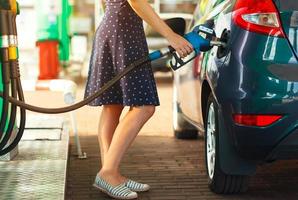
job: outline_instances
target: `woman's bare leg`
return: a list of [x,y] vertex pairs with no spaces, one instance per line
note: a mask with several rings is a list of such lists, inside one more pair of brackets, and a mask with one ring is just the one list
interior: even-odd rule
[[107,153],[109,148],[115,131],[119,123],[119,119],[121,115],[122,111],[124,107],[121,105],[104,105],[103,108],[100,119],[98,129],[98,139],[100,146],[101,159],[102,165],[104,164],[104,160],[105,156]]
[[100,172],[101,177],[102,177],[111,184],[115,186],[123,183],[123,178],[120,174],[119,170],[119,166],[122,159],[127,150],[143,126],[151,117],[155,111],[155,106],[143,106],[141,107],[134,107],[128,112],[124,118],[117,127],[113,137],[112,142],[104,160],[104,164]]

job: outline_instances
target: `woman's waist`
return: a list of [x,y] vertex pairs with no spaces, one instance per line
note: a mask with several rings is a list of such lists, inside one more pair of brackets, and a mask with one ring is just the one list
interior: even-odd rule
[[141,20],[141,19],[130,6],[129,3],[128,5],[116,6],[106,7],[105,13],[105,17],[111,19],[112,17],[115,21],[115,19],[119,19],[121,21],[128,21],[137,20]]

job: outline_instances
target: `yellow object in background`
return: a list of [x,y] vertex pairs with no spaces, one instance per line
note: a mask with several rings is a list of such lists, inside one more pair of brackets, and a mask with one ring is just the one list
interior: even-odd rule
[[195,18],[196,24],[194,25],[204,24],[207,19],[213,7],[216,3],[218,1],[214,0],[200,0],[198,4],[198,6],[196,10],[194,16],[195,14]]
[[17,60],[18,58],[18,52],[17,47],[9,47],[9,60]]
[[207,7],[209,0],[201,0],[200,5],[200,12],[203,13],[204,13]]
[[11,11],[15,13],[16,14],[17,14],[18,6],[17,5],[17,1],[15,0],[9,0],[11,9]]

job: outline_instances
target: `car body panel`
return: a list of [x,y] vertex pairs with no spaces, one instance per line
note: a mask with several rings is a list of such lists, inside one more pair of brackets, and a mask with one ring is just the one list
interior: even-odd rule
[[[203,77],[210,73],[210,76],[217,76],[211,72],[218,67],[212,67],[215,66],[222,65],[225,58],[214,60],[208,59],[209,55],[213,55],[217,53],[217,48],[213,48],[210,52],[205,53],[198,57],[195,61],[191,62],[186,66],[182,68],[178,71],[180,79],[179,90],[181,94],[185,100],[180,101],[180,106],[185,116],[191,119],[196,123],[198,127],[203,128],[203,116],[201,110],[202,110],[201,105],[201,89],[202,81],[206,80],[207,77]],[[222,3],[218,4],[217,9],[212,12],[205,13],[205,19],[211,19],[210,15],[211,16],[215,17],[224,11],[227,7],[229,0],[227,0]],[[222,20],[223,23],[217,23],[223,25],[215,27],[216,34],[220,36],[226,25],[227,21],[224,16],[220,16],[214,20]],[[197,68],[201,62],[203,62],[202,67]],[[202,22],[199,20],[201,22],[196,22],[193,24],[197,25]],[[186,99],[192,99],[190,104]],[[197,90],[193,90],[189,88],[197,88]],[[208,65],[208,72],[206,73],[207,67]],[[214,2],[215,5],[218,2]],[[212,78],[208,80],[213,80]]]
[[298,55],[298,5],[297,0],[286,0],[288,1],[280,0],[275,0],[275,3],[280,12],[280,17],[281,21],[284,31],[287,36],[289,41],[292,46],[293,50],[296,54],[297,57]]
[[284,30],[284,31],[288,38],[289,43],[292,45],[292,48],[296,55],[297,58],[298,54],[298,9],[297,7],[297,11],[292,11],[282,12],[280,15]]

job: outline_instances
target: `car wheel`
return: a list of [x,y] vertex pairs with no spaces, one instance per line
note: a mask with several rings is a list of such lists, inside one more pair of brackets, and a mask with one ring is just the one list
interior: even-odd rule
[[220,160],[219,145],[218,116],[218,107],[216,103],[212,94],[211,94],[208,101],[206,112],[205,131],[206,129],[205,150],[205,156],[208,179],[209,188],[214,192],[218,194],[234,194],[241,193],[246,191],[248,187],[248,177],[239,175],[232,175],[226,174],[221,170],[219,162]]

